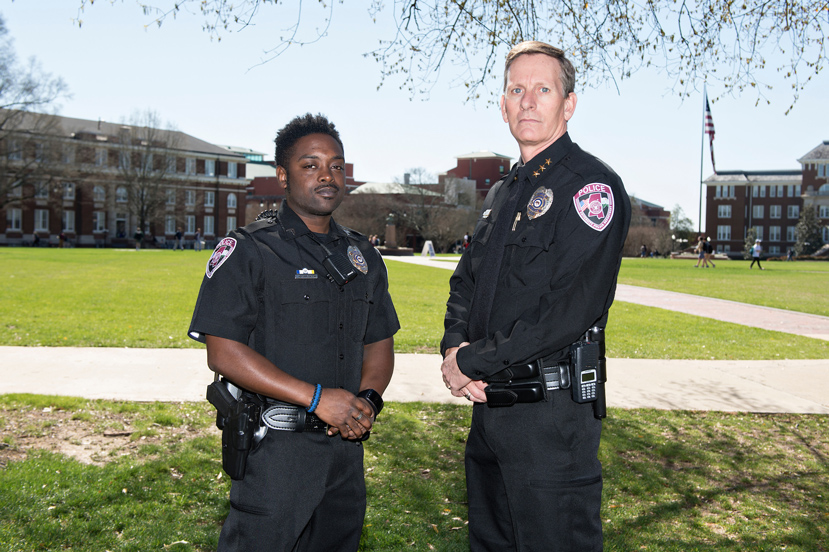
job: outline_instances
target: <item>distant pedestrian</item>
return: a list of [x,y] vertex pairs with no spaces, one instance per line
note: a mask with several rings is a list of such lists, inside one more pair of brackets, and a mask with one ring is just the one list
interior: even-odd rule
[[714,251],[710,241],[706,240],[703,243],[703,251],[705,256],[705,260],[706,264],[710,263],[711,266],[715,268],[716,266],[713,261]]
[[135,247],[136,251],[140,250],[141,246],[141,243],[143,239],[144,235],[140,228],[141,227],[137,227],[134,236],[135,243]]
[[752,261],[749,268],[753,268],[755,261],[760,269],[760,270],[764,270],[761,265],[760,262],[761,255],[763,250],[760,239],[757,239],[754,245],[751,250],[752,252]]
[[790,247],[787,252],[787,262],[789,261],[793,261],[793,257],[794,253],[793,249]]
[[704,238],[701,236],[698,237],[698,242],[694,250],[694,251],[698,256],[698,260],[696,265],[693,266],[699,267],[702,262],[703,267],[707,267],[707,261],[705,256],[704,243]]
[[202,247],[201,243],[201,229],[199,228],[198,227],[195,236],[194,247],[194,251],[201,251]]
[[59,237],[59,248],[63,248],[65,245],[66,240],[66,236],[64,232],[60,232]]
[[176,231],[174,239],[174,250],[178,248],[179,248],[183,251],[184,248],[183,243],[183,234],[180,227]]

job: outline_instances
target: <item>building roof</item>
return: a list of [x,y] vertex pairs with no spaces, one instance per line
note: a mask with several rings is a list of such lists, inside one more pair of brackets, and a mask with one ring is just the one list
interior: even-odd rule
[[490,151],[487,150],[483,151],[473,152],[456,156],[456,159],[473,159],[496,158],[500,158],[509,160],[513,159],[509,156],[500,154]]
[[355,189],[350,193],[355,194],[377,194],[394,195],[398,194],[403,195],[421,195],[437,197],[441,197],[443,195],[414,185],[409,185],[393,182],[389,183],[385,182],[366,182]]
[[725,185],[772,184],[778,185],[795,184],[800,184],[802,181],[802,170],[779,170],[757,171],[745,171],[737,170],[735,171],[721,171],[710,176],[703,181],[707,185]]
[[274,165],[266,162],[254,162],[248,161],[246,165],[246,178],[251,179],[258,177],[276,177],[276,169]]
[[825,162],[829,161],[829,140],[824,140],[823,142],[798,160],[799,163],[803,164],[819,162]]
[[[30,113],[24,113],[14,126],[12,130],[57,135],[67,138],[73,138],[80,134],[89,134],[97,137],[100,142],[105,143],[111,138],[113,142],[126,130],[142,127],[134,125],[87,120],[48,114]],[[173,145],[172,149],[183,151],[221,156],[236,161],[244,161],[245,157],[221,147],[179,131],[159,129],[158,138]]]

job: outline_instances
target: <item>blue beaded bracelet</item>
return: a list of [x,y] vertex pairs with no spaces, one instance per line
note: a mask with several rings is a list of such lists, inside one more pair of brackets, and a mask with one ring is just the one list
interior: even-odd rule
[[307,409],[307,413],[313,413],[318,406],[321,395],[322,388],[321,384],[316,384],[314,395],[312,401],[310,405]]

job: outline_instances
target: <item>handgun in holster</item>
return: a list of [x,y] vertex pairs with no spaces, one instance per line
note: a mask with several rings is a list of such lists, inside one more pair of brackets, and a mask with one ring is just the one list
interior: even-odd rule
[[207,386],[207,399],[217,410],[216,426],[222,430],[222,467],[231,479],[240,480],[244,478],[247,459],[254,442],[254,435],[259,426],[262,402],[254,396],[246,393],[241,393],[238,398],[232,394],[225,380],[217,380]]

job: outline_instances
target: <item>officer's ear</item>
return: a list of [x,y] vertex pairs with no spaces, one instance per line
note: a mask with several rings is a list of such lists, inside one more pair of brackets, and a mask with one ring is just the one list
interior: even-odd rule
[[278,184],[284,189],[286,193],[289,192],[289,182],[287,169],[280,165],[277,165],[276,170],[276,176]]

